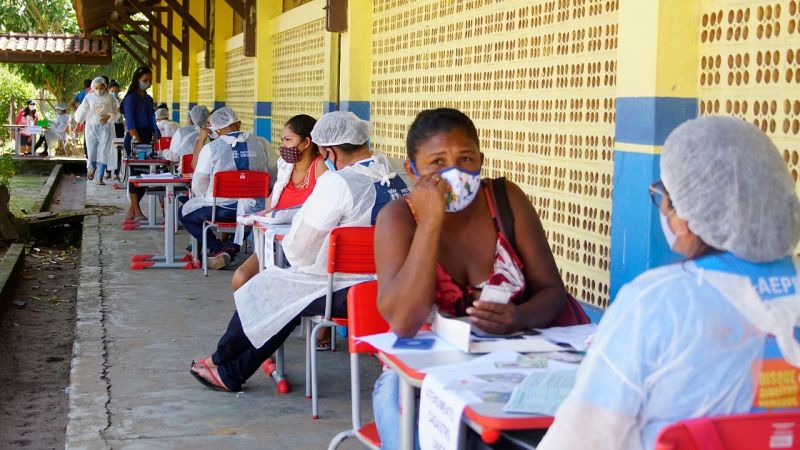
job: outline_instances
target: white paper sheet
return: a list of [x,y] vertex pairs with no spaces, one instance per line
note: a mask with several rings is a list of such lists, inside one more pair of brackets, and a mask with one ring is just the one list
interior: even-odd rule
[[457,393],[458,391],[446,388],[450,381],[450,376],[437,376],[427,375],[423,381],[420,399],[419,424],[419,431],[420,449],[425,450],[457,450],[459,446],[461,419],[466,403]]
[[535,329],[540,333],[537,337],[544,338],[551,342],[559,344],[568,344],[578,351],[587,351],[591,336],[596,332],[597,324],[587,324],[565,327],[554,327],[543,329]]
[[164,172],[166,173],[152,174],[142,174],[139,176],[143,179],[172,179],[176,177],[173,174],[169,172]]

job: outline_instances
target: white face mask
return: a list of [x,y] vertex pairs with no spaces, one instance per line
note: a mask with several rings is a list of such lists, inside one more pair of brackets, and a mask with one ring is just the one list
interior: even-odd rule
[[677,235],[672,231],[669,225],[668,218],[669,217],[659,210],[660,220],[663,233],[671,250],[673,250],[677,239]]

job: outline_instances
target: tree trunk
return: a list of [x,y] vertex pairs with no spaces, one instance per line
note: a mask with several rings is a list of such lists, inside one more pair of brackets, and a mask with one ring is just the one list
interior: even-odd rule
[[17,241],[19,238],[19,234],[14,223],[14,217],[9,210],[8,206],[10,198],[10,194],[7,186],[0,185],[0,234],[3,240],[10,241]]

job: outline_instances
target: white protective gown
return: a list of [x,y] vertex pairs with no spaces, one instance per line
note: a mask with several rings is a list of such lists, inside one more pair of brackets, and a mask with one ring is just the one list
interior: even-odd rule
[[794,327],[800,324],[800,297],[797,292],[798,262],[789,257],[774,263],[753,264],[724,253],[648,271],[623,288],[602,319],[587,355],[579,368],[575,387],[555,415],[555,420],[537,450],[569,450],[581,448],[600,450],[653,450],[658,433],[667,425],[689,418],[749,412],[752,406],[767,334],[774,334],[783,357],[791,364],[800,367],[800,347],[794,337]]
[[[91,167],[93,162],[105,164],[110,172],[117,169],[117,157],[116,150],[112,143],[115,135],[114,124],[119,117],[118,104],[116,99],[107,93],[101,96],[94,92],[89,92],[75,112],[75,122],[80,123],[85,123],[85,137],[87,153],[87,167]],[[109,115],[110,119],[104,124],[100,123],[100,118],[104,115]]]
[[195,125],[190,125],[188,126],[179,128],[173,135],[169,149],[162,153],[163,157],[175,163],[179,163],[183,155],[193,153],[193,147],[199,135],[199,127]]
[[69,124],[70,118],[68,114],[59,114],[49,123],[49,127],[45,130],[44,134],[48,148],[53,149],[57,146],[59,141],[66,141],[66,130]]
[[[216,172],[237,170],[237,166],[234,151],[238,144],[246,144],[246,149],[240,157],[246,157],[248,162],[246,170],[269,172],[271,181],[275,178],[276,168],[275,159],[268,150],[266,140],[256,135],[245,132],[232,132],[206,144],[200,152],[192,179],[192,191],[195,196],[189,199],[182,209],[182,214],[186,215],[202,207],[212,205],[213,177]],[[235,199],[217,198],[217,207],[236,209],[237,205]],[[255,213],[256,202],[248,199],[240,202],[245,213]]]
[[156,121],[156,125],[158,129],[161,136],[164,137],[173,137],[175,133],[181,126],[177,123],[172,121],[168,120],[160,120]]
[[[338,226],[371,226],[372,215],[377,196],[375,182],[387,185],[396,175],[390,168],[385,157],[376,156],[337,171],[328,171],[319,177],[312,193],[294,217],[290,231],[283,241],[283,250],[292,267],[285,270],[271,266],[254,277],[234,293],[237,310],[245,333],[255,348],[260,347],[300,313],[312,301],[325,295],[327,284],[327,264],[329,231]],[[360,275],[336,275],[334,292],[375,277]],[[404,192],[397,192],[393,197],[400,196]]]

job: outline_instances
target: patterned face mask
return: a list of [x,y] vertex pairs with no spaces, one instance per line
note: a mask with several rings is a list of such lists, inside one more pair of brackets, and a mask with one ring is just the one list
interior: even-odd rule
[[290,164],[295,164],[300,160],[302,156],[302,152],[296,147],[290,147],[280,146],[279,150],[281,158],[286,162]]
[[475,198],[478,192],[480,184],[480,171],[467,171],[459,167],[454,166],[439,171],[440,176],[450,185],[450,190],[445,196],[446,212],[457,212],[462,210],[469,206]]

